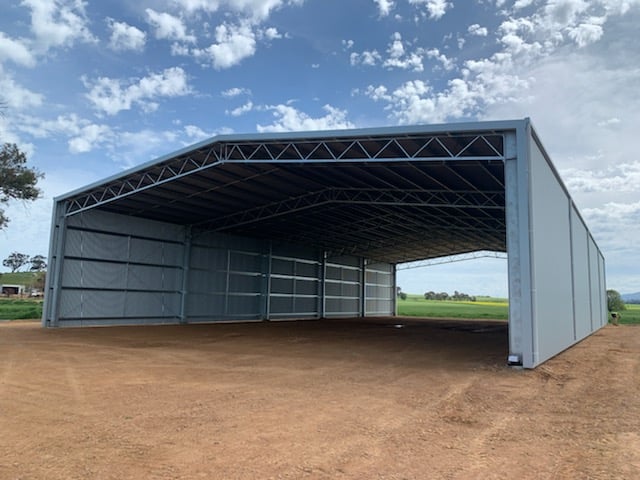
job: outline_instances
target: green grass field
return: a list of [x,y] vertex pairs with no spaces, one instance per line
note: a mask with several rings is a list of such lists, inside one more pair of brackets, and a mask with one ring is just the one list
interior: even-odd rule
[[477,297],[476,302],[452,301],[425,300],[422,296],[409,294],[406,300],[398,299],[398,315],[407,316],[446,318],[477,319],[487,319],[506,320],[508,317],[508,304],[506,299],[489,297]]
[[620,315],[620,319],[619,323],[624,324],[640,324],[640,305],[636,304],[627,304],[625,310],[618,312]]
[[[406,300],[398,299],[398,316],[415,316],[420,317],[474,319],[485,319],[508,320],[508,303],[507,299],[491,297],[477,297],[477,302],[444,301],[426,300],[421,295],[409,294]],[[626,309],[620,312],[620,324],[640,324],[640,305],[632,304],[627,304]]]
[[43,301],[40,299],[24,299],[4,298],[0,298],[0,320],[36,319],[40,319],[42,315],[42,307]]

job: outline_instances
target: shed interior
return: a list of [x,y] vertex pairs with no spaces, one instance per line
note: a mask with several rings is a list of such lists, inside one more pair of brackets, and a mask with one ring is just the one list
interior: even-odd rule
[[146,166],[70,197],[66,215],[73,215],[94,208],[118,214],[189,226],[194,237],[214,232],[312,247],[330,256],[353,255],[380,262],[394,264],[482,250],[506,252],[504,157],[504,135],[498,131],[466,134],[444,132],[440,134],[396,134],[388,135],[279,138],[262,141],[218,141],[201,145]]

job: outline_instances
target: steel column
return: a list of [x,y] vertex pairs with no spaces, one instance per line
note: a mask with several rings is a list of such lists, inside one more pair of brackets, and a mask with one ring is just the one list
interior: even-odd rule
[[509,363],[531,368],[535,362],[533,339],[533,319],[531,289],[530,212],[529,140],[530,136],[528,123],[526,127],[519,127],[515,134],[507,135],[505,143],[505,182],[509,294]]
[[182,276],[183,274],[181,294],[180,315],[180,323],[184,324],[188,323],[186,312],[187,299],[188,295],[190,267],[192,240],[192,231],[191,226],[185,226],[185,234],[183,246],[183,257]]
[[42,327],[57,327],[60,307],[60,294],[62,279],[64,250],[66,237],[66,210],[68,206],[68,202],[56,203],[53,214],[50,242],[50,247],[49,258],[54,260],[54,264],[46,276],[45,295],[43,309]]

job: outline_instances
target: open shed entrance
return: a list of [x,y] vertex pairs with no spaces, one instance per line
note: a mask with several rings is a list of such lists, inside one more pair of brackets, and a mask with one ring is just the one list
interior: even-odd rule
[[[346,131],[217,137],[56,199],[50,255],[51,263],[43,325],[52,326],[175,323],[292,318],[320,318],[395,315],[396,264],[478,251],[509,252],[510,312],[510,355],[526,366],[534,366],[558,344],[538,355],[533,311],[545,303],[531,297],[531,285],[549,274],[533,277],[531,252],[538,240],[530,235],[536,217],[529,216],[532,131],[526,121]],[[596,293],[604,285],[601,265],[594,248]],[[550,177],[560,181],[552,168]]]

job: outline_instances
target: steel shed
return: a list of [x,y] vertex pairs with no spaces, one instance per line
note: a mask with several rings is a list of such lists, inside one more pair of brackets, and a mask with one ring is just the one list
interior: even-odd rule
[[531,369],[607,324],[604,258],[528,119],[519,120],[317,132],[218,136],[54,199],[43,327],[198,322],[395,315],[395,265],[405,262],[484,250],[507,253],[509,284],[509,361]]

